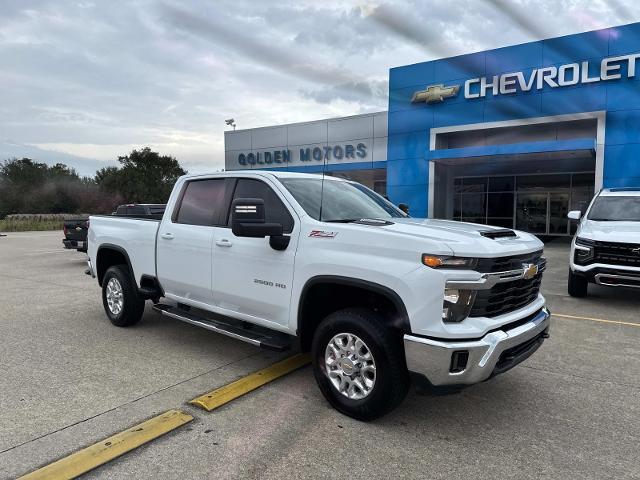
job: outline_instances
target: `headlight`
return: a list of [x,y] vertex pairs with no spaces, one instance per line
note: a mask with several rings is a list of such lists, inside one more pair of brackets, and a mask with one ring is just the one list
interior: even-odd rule
[[578,264],[585,264],[591,261],[594,257],[594,251],[595,241],[588,239],[576,237],[575,241],[575,245],[574,262]]
[[473,268],[477,265],[477,258],[459,257],[422,254],[422,263],[427,266],[433,268],[462,268],[466,269]]
[[466,318],[467,318],[472,307],[476,294],[476,290],[445,289],[442,313],[442,320],[449,323],[456,322],[460,322]]

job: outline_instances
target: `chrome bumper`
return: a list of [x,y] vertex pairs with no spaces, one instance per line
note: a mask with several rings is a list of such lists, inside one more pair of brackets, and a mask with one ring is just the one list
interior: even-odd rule
[[[404,335],[404,346],[408,371],[424,375],[433,386],[448,385],[468,385],[480,382],[489,378],[493,374],[502,373],[525,359],[536,350],[540,343],[532,344],[530,349],[515,353],[511,363],[505,361],[503,365],[497,365],[502,353],[509,349],[522,345],[533,339],[539,337],[541,343],[550,324],[550,313],[544,306],[536,316],[526,323],[506,331],[499,330],[488,333],[482,339],[469,341],[461,340],[437,340],[409,335]],[[452,372],[452,356],[454,352],[468,352],[468,358],[465,368],[460,371]]]

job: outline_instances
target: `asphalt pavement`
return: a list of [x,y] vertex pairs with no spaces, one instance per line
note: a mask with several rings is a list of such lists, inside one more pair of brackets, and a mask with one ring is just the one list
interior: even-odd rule
[[61,249],[62,232],[24,232],[0,237],[0,478],[14,478],[174,407],[194,415],[192,422],[87,474],[86,478],[431,478],[640,478],[638,450],[640,443],[640,296],[637,291],[590,286],[588,299],[572,299],[566,293],[568,244],[554,241],[545,247],[549,265],[542,284],[553,316],[551,337],[533,357],[511,371],[451,396],[424,396],[412,391],[400,408],[380,420],[364,424],[343,416],[328,406],[317,389],[308,366],[207,414],[185,403],[194,397],[271,364],[284,357],[156,314],[148,308],[142,323],[124,330],[112,326],[103,313],[98,283],[84,274],[86,255]]

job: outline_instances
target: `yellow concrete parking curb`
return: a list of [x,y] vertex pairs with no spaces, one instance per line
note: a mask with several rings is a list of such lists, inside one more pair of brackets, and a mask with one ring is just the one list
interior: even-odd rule
[[621,321],[612,320],[587,317],[568,315],[564,314],[552,313],[552,317],[557,317],[570,319],[577,320],[583,320],[603,323],[624,325],[628,326],[639,327],[640,329],[640,324],[636,323]]
[[79,451],[26,475],[18,479],[33,480],[54,480],[72,479],[163,435],[193,420],[193,417],[178,410],[171,410],[162,414]]
[[298,369],[310,363],[310,359],[308,355],[304,354],[297,354],[262,370],[258,371],[240,379],[203,395],[192,400],[188,403],[201,407],[209,412],[274,380]]

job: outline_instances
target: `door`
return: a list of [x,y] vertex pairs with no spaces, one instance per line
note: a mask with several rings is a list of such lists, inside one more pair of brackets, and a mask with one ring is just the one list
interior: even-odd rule
[[251,238],[237,237],[232,233],[229,221],[225,227],[215,227],[213,261],[213,293],[215,305],[225,313],[243,317],[249,316],[264,324],[274,323],[284,326],[288,325],[295,256],[299,227],[285,202],[268,183],[257,179],[239,178],[232,198],[259,198],[264,199],[266,222],[282,223],[285,235],[291,236],[289,246],[283,251],[274,250],[269,244],[269,238]]
[[539,193],[518,193],[516,207],[516,228],[522,230],[535,234],[546,235],[565,235],[568,233],[569,221],[567,217],[569,201],[569,193],[545,192]]
[[548,193],[518,193],[516,204],[516,229],[525,231],[536,234],[546,234],[547,230],[547,213]]
[[189,303],[197,302],[208,305],[212,304],[211,285],[213,229],[219,218],[225,203],[226,180],[222,177],[213,179],[193,180],[185,184],[182,194],[171,216],[166,215],[160,225],[157,242],[157,266],[158,278],[168,298]]

